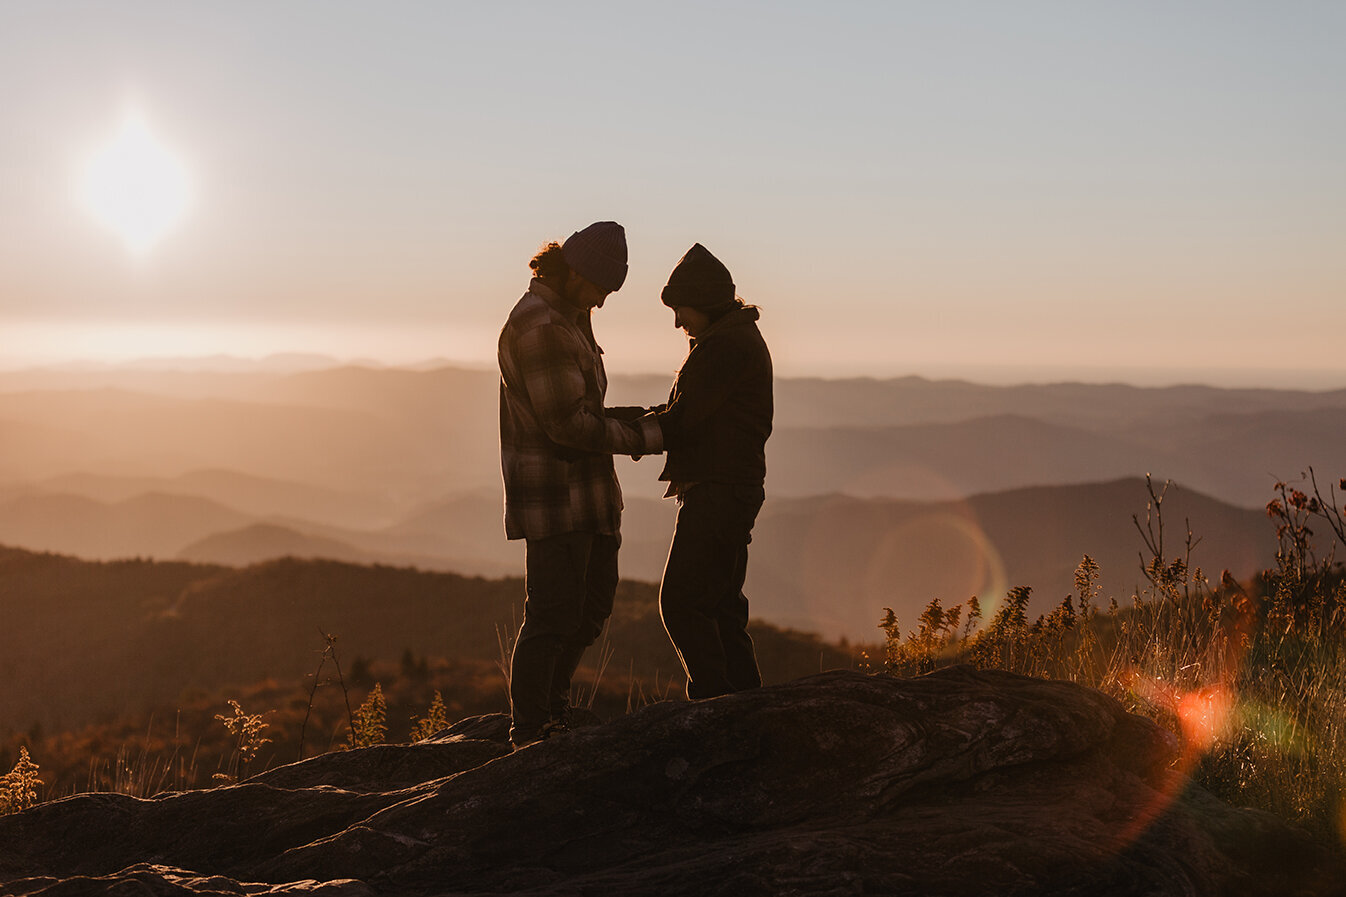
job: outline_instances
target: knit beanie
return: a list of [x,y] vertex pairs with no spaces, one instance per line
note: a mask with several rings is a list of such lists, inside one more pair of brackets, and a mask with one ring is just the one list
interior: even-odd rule
[[571,269],[601,289],[615,291],[620,289],[626,277],[628,268],[628,256],[624,228],[616,222],[605,221],[595,223],[571,235],[562,246],[563,255]]
[[735,286],[728,269],[703,246],[697,242],[682,258],[673,270],[661,295],[662,303],[670,307],[689,307],[705,310],[729,306],[735,302]]

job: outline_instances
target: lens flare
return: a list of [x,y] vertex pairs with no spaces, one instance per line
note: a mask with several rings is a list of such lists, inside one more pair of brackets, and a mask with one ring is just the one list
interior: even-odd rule
[[1188,692],[1179,696],[1177,700],[1177,713],[1185,742],[1197,750],[1207,751],[1229,735],[1233,728],[1235,717],[1235,703],[1233,694],[1224,686],[1214,686]]
[[843,633],[863,641],[877,638],[877,611],[892,606],[906,625],[932,598],[939,598],[947,608],[965,601],[971,596],[1002,595],[1006,588],[1006,572],[1001,554],[982,528],[971,507],[962,501],[937,504],[874,501],[848,496],[831,496],[811,504],[797,525],[800,538],[796,551],[798,575],[793,589],[799,596],[799,624],[830,633]]
[[990,596],[1003,594],[1007,586],[1004,566],[1000,553],[966,507],[949,510],[934,510],[907,521],[883,534],[868,560],[862,590],[876,599],[888,594],[888,601],[921,606],[937,596],[947,605],[956,604],[974,595]]

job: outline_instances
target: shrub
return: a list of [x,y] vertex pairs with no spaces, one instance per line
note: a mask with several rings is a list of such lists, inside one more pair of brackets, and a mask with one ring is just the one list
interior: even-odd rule
[[376,683],[366,699],[354,713],[348,745],[351,749],[368,747],[385,742],[387,729],[386,722],[386,702],[380,683]]
[[440,691],[436,690],[432,701],[425,716],[418,719],[414,719],[410,737],[412,742],[416,742],[427,739],[448,726],[449,722],[446,708]]
[[262,732],[269,727],[260,714],[245,714],[237,700],[230,699],[227,703],[231,706],[233,713],[230,717],[219,713],[215,716],[237,740],[226,773],[216,774],[215,779],[222,782],[236,782],[245,777],[247,770],[263,745],[270,743],[271,739],[262,736]]
[[31,760],[26,747],[20,746],[17,763],[10,772],[0,777],[0,815],[20,812],[34,805],[37,801],[37,786],[44,784],[38,777],[39,766]]

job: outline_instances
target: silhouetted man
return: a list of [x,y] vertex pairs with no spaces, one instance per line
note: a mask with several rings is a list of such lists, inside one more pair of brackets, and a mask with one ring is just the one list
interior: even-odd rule
[[602,356],[591,327],[590,313],[623,284],[628,269],[624,229],[615,222],[596,222],[559,244],[547,244],[529,264],[535,274],[525,295],[516,303],[499,338],[501,458],[505,492],[505,526],[508,539],[526,539],[526,595],[524,616],[511,661],[512,742],[517,748],[568,726],[570,681],[586,648],[596,640],[611,613],[617,581],[622,498],[611,455],[660,453],[664,441],[656,414],[616,418],[605,413],[606,376]]

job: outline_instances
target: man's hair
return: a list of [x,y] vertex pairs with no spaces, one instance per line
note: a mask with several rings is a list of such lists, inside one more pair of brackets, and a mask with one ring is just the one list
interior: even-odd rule
[[560,244],[554,241],[544,245],[540,251],[530,260],[529,267],[534,271],[536,276],[545,279],[566,279],[571,269],[565,258]]

